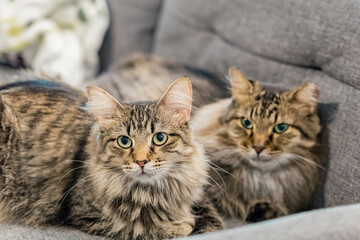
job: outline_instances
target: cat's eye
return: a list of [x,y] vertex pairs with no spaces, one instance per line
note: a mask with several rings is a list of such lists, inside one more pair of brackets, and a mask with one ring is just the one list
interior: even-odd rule
[[120,136],[117,141],[118,145],[123,148],[126,149],[131,147],[132,145],[132,141],[129,137],[125,136]]
[[274,128],[274,132],[278,133],[279,134],[284,133],[288,128],[288,124],[284,123],[279,123],[281,124],[277,124]]
[[241,122],[244,128],[248,129],[252,129],[253,127],[252,123],[247,118],[243,117],[241,118]]
[[167,134],[162,132],[159,132],[155,134],[153,138],[153,143],[158,146],[164,145],[166,142],[168,138]]

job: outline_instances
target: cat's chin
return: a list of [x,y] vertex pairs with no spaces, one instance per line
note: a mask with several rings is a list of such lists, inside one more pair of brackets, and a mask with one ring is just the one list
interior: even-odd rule
[[266,163],[272,161],[273,161],[274,158],[266,153],[267,152],[263,152],[259,154],[256,153],[254,149],[250,150],[252,151],[247,152],[248,158],[250,160],[254,162],[261,163]]
[[246,153],[246,158],[248,162],[251,166],[259,169],[268,170],[275,169],[288,163],[288,162],[287,158],[282,156],[283,154],[275,156],[267,154],[267,152],[262,152],[264,153],[258,154],[253,150],[251,151]]
[[134,179],[132,180],[138,181],[144,183],[150,183],[154,181],[155,179],[156,178],[152,175],[145,174],[141,174],[141,175],[131,177]]
[[138,171],[137,171],[130,175],[133,180],[136,181],[143,183],[149,183],[151,184],[155,182],[160,179],[162,174],[160,173],[149,173]]

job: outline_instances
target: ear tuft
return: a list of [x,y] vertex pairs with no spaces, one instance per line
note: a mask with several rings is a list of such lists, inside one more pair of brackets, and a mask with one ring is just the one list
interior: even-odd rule
[[310,112],[314,112],[316,109],[318,100],[320,95],[320,91],[316,84],[308,82],[301,86],[296,89],[291,93],[290,98],[300,102],[303,103],[307,104],[309,107]]
[[100,127],[100,128],[113,119],[114,115],[115,117],[123,107],[119,102],[108,93],[102,89],[98,87],[94,86],[89,86],[87,88],[89,104],[90,108],[96,119]]
[[182,77],[173,82],[159,101],[158,105],[161,111],[170,116],[172,116],[178,120],[180,124],[182,124],[190,120],[190,116],[192,105],[192,88],[190,79],[186,77]]
[[235,67],[234,66],[229,68],[229,77],[231,82],[232,90],[232,95],[234,99],[241,100],[245,97],[253,93],[253,87],[249,80]]

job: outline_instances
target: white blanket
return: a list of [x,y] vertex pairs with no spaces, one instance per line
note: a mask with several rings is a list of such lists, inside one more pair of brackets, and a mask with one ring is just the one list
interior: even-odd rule
[[77,85],[86,78],[92,76],[97,71],[98,63],[98,51],[101,45],[104,35],[109,24],[109,12],[107,6],[106,0],[0,0],[0,61],[5,62],[18,67],[30,67],[35,71],[46,75],[52,78],[58,79],[73,85]]

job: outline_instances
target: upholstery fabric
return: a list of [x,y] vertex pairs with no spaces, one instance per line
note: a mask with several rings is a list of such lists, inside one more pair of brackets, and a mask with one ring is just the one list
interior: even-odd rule
[[149,53],[152,49],[153,39],[155,29],[157,22],[158,15],[161,5],[162,0],[108,0],[111,18],[110,28],[109,29],[100,53],[102,60],[102,68],[106,69],[116,60],[123,58],[132,53],[137,52]]
[[106,239],[93,235],[89,235],[77,230],[66,228],[39,228],[41,229],[36,228],[26,227],[14,225],[0,224],[0,240],[99,240]]
[[360,202],[360,88],[360,61],[359,57],[360,47],[360,14],[360,2],[354,0],[342,1],[321,0],[317,1],[279,0],[215,0],[211,1],[172,0],[164,2],[156,34],[153,51],[157,55],[219,75],[226,75],[228,67],[235,65],[250,78],[266,82],[292,87],[310,81],[316,83],[321,91],[320,101],[325,105],[319,110],[324,128],[325,168],[324,172],[325,184],[319,191],[316,198],[316,207],[326,207]]
[[290,216],[264,222],[231,229],[209,234],[198,235],[186,238],[184,239],[193,240],[216,240],[220,239],[233,240],[237,239],[246,240],[330,240],[354,240],[359,239],[360,233],[360,227],[359,223],[360,215],[360,204],[356,204],[356,205],[344,206],[301,213]]

